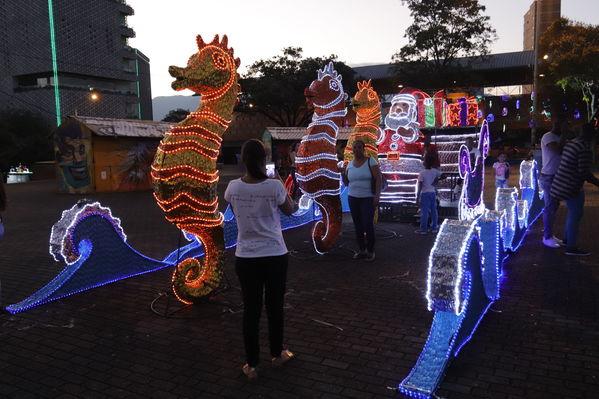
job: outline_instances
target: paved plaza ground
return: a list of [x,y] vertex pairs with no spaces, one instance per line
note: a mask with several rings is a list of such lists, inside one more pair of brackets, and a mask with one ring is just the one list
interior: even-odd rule
[[[384,222],[377,225],[377,260],[373,263],[352,260],[354,241],[351,219],[345,214],[343,233],[331,254],[316,256],[310,244],[310,225],[284,232],[291,253],[286,302],[286,345],[299,356],[281,370],[270,368],[264,319],[262,326],[262,360],[259,381],[249,384],[242,373],[241,301],[233,268],[234,248],[227,251],[226,274],[233,288],[217,296],[213,302],[184,308],[168,297],[171,268],[125,280],[55,301],[16,315],[0,314],[0,398],[321,398],[401,398],[395,389],[415,363],[428,335],[433,313],[426,310],[425,292],[427,258],[434,241],[434,236],[416,236],[413,224]],[[520,250],[506,260],[501,296],[484,318],[474,336],[449,367],[437,395],[441,398],[599,398],[599,190],[587,185],[587,204],[581,228],[580,246],[594,252],[589,258],[566,257],[561,250],[541,246],[541,221],[536,222]],[[52,179],[7,186],[9,207],[4,215],[7,236],[0,243],[0,275],[2,307],[19,301],[46,285],[63,267],[48,254],[49,231],[63,209],[70,208],[81,196],[58,194]],[[178,230],[165,221],[150,192],[93,194],[86,197],[110,207],[121,220],[130,244],[144,255],[160,259],[179,246]],[[229,167],[223,171],[219,192],[238,171]],[[559,234],[563,229],[565,210],[561,209],[556,223]],[[486,201],[492,204],[493,187],[488,187]],[[513,170],[511,184],[517,184],[517,172]]]

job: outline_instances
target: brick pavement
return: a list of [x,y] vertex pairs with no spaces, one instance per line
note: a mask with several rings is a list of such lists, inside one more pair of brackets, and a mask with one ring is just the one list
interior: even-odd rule
[[[410,372],[425,342],[432,318],[424,299],[427,256],[433,243],[433,236],[414,236],[415,225],[382,222],[377,228],[377,261],[373,264],[352,261],[353,238],[348,214],[338,246],[330,255],[313,256],[307,226],[284,232],[291,252],[286,310],[286,343],[299,357],[282,369],[271,369],[264,360],[258,383],[247,383],[240,369],[243,359],[238,292],[233,288],[217,297],[215,302],[182,309],[167,319],[150,311],[150,303],[169,286],[171,270],[164,270],[123,281],[56,301],[17,315],[0,314],[0,398],[385,398],[402,397],[392,389]],[[520,250],[506,261],[501,298],[494,304],[473,337],[450,366],[437,395],[443,398],[596,398],[599,391],[599,253],[596,236],[599,232],[599,190],[588,186],[586,217],[582,224],[581,246],[596,251],[590,258],[574,259],[540,245],[541,223],[537,222]],[[17,302],[49,282],[61,268],[47,253],[50,226],[80,197],[54,193],[53,181],[35,181],[28,184],[7,186],[11,206],[5,215],[7,236],[0,244],[0,276],[2,305]],[[98,194],[87,196],[112,208],[114,215],[121,218],[131,246],[150,257],[162,258],[178,245],[178,231],[163,219],[149,192]],[[233,286],[237,285],[232,266],[232,249],[225,268]],[[158,311],[165,311],[168,297],[160,297],[155,304]],[[266,349],[266,325],[262,324],[263,359],[268,360]],[[237,171],[226,170],[220,190]],[[565,211],[561,208],[556,225],[560,232]],[[172,301],[169,310],[181,308]],[[494,190],[489,186],[487,201]]]

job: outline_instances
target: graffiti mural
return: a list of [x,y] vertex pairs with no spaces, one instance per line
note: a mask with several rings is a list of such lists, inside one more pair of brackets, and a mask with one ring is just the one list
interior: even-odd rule
[[64,125],[54,133],[54,148],[57,171],[57,178],[60,192],[77,194],[81,194],[93,192],[94,188],[93,179],[91,171],[93,162],[91,143],[91,131],[78,123],[72,122]]

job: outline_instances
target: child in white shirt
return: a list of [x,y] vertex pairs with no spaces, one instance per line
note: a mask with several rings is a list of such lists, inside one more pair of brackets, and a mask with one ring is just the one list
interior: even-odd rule
[[423,161],[425,169],[420,172],[418,178],[418,189],[417,198],[419,198],[421,206],[420,229],[415,231],[418,234],[426,234],[428,225],[429,213],[431,217],[431,232],[435,233],[438,232],[438,217],[436,195],[436,184],[439,179],[441,174],[439,169],[432,167],[435,160],[434,153],[427,153]]
[[498,156],[497,161],[492,165],[495,170],[495,180],[496,188],[507,188],[508,186],[509,171],[510,171],[508,162],[506,162],[507,157],[505,153],[500,153]]

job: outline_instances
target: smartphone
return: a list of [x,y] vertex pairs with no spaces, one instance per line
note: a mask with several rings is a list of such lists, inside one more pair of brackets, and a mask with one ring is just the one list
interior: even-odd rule
[[270,163],[266,164],[266,173],[269,178],[274,178],[275,176],[275,167],[274,163]]

